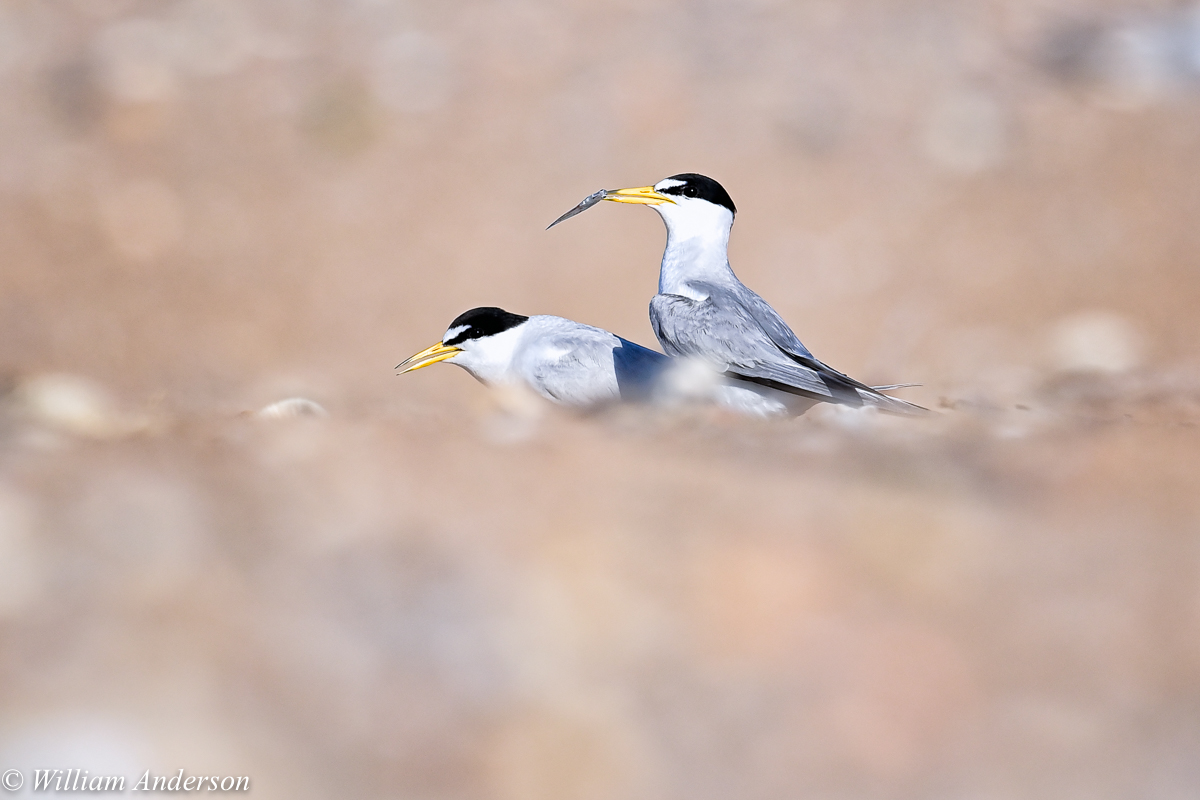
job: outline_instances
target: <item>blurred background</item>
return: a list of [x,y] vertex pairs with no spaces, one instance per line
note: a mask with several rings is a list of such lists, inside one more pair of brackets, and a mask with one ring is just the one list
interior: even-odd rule
[[[604,0],[396,0],[4,0],[0,19],[0,769],[44,767],[126,775],[250,775],[255,796],[534,800],[629,798],[1193,798],[1200,795],[1200,359],[1200,4],[1110,0]],[[823,360],[869,383],[920,382],[902,395],[941,412],[920,422],[817,409],[795,422],[754,423],[707,413],[616,412],[579,418],[494,397],[462,371],[444,366],[397,379],[392,365],[437,340],[455,315],[479,304],[567,316],[654,345],[647,318],[665,232],[650,209],[603,205],[548,233],[544,226],[595,189],[645,185],[686,170],[716,177],[738,204],[731,263]]]

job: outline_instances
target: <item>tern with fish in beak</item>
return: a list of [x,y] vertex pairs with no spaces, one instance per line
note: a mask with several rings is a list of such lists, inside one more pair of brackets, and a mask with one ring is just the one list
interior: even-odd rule
[[650,319],[657,338],[668,356],[701,359],[724,377],[740,383],[794,396],[789,408],[795,414],[820,401],[855,407],[871,407],[894,414],[922,415],[931,413],[925,408],[882,393],[911,385],[869,386],[833,369],[816,358],[770,305],[737,278],[728,261],[727,246],[736,211],[732,198],[718,182],[701,174],[687,173],[668,177],[651,186],[595,192],[550,227],[603,201],[652,206],[667,227],[667,241],[660,268],[658,293],[650,302]]

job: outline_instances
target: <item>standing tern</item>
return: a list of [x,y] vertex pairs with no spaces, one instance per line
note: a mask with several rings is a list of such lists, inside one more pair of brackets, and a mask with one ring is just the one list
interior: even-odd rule
[[926,408],[882,394],[882,390],[904,386],[870,387],[818,361],[771,306],[736,277],[728,262],[727,247],[736,209],[727,191],[716,181],[700,174],[688,173],[668,177],[651,186],[597,192],[554,222],[550,227],[604,200],[653,206],[667,226],[667,241],[660,269],[658,293],[650,302],[650,319],[657,338],[668,356],[701,358],[728,379],[790,394],[808,402],[801,408],[791,406],[793,413],[820,401],[858,407],[866,406],[897,414],[928,414]]
[[521,386],[552,402],[567,406],[586,408],[621,402],[671,401],[699,399],[748,416],[773,416],[788,412],[788,395],[757,387],[742,386],[727,380],[706,381],[687,369],[689,363],[670,358],[599,328],[560,317],[546,315],[522,316],[492,306],[471,309],[454,320],[439,342],[397,365],[401,375],[443,361],[458,365],[487,386]]

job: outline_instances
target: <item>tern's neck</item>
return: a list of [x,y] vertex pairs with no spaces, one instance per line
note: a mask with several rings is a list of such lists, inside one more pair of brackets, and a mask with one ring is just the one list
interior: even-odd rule
[[687,286],[692,281],[725,283],[737,280],[728,262],[727,247],[733,216],[724,211],[723,215],[709,215],[717,218],[697,218],[693,217],[673,218],[663,214],[667,229],[667,241],[660,270],[659,293],[691,296],[696,293]]

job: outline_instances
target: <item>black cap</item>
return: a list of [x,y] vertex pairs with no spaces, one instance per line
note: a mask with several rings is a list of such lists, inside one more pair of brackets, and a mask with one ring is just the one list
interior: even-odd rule
[[718,182],[706,176],[694,173],[684,173],[671,176],[668,180],[680,181],[681,185],[669,187],[662,190],[662,194],[699,198],[727,208],[732,214],[736,214],[736,208],[730,196]]
[[457,317],[449,326],[448,330],[460,329],[443,341],[443,345],[455,345],[467,340],[477,339],[497,334],[521,324],[529,317],[511,313],[497,307],[478,307],[465,312]]

